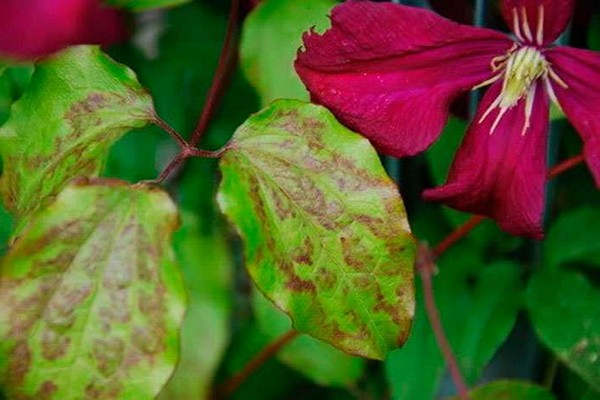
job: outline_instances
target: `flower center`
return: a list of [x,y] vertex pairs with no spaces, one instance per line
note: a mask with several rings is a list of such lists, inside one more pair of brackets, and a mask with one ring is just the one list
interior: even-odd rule
[[513,12],[514,31],[519,43],[515,42],[506,54],[493,58],[490,64],[492,71],[496,74],[491,78],[475,86],[473,90],[489,85],[498,80],[503,79],[501,92],[483,114],[478,122],[483,122],[493,110],[500,109],[489,133],[492,134],[506,111],[516,105],[521,99],[525,98],[525,120],[521,135],[525,134],[530,125],[530,120],[538,82],[543,82],[551,100],[557,103],[551,80],[565,88],[569,87],[551,67],[539,47],[543,42],[543,32],[544,10],[543,5],[540,5],[538,11],[538,23],[535,38],[536,45],[522,44],[526,41],[533,42],[534,38],[528,22],[525,7],[521,8],[520,12],[515,8]]
[[509,55],[505,68],[503,85],[499,104],[500,108],[509,108],[513,106],[532,89],[532,84],[539,78],[547,74],[549,68],[549,64],[540,51],[532,47],[527,46],[521,48]]

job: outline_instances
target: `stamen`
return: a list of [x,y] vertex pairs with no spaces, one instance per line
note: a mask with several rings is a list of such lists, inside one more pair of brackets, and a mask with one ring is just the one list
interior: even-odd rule
[[538,10],[538,16],[537,31],[536,38],[537,44],[541,46],[543,43],[544,20],[544,6],[540,3]]
[[513,18],[513,33],[514,31],[516,37],[522,42],[524,41],[520,31],[520,25],[518,13],[518,12],[515,6],[512,10]]
[[552,102],[556,103],[554,104],[559,104],[554,90],[550,81],[546,75],[542,80],[543,80],[546,90]]
[[527,16],[526,8],[522,6],[521,11],[521,15],[523,20],[522,24],[523,30],[523,32],[526,38],[531,42],[533,41],[533,38],[529,23]]
[[482,123],[489,115],[495,108],[497,108],[502,100],[502,92],[501,92],[483,114],[478,121],[478,123]]
[[503,77],[505,75],[502,73],[500,73],[475,86],[470,90],[477,90],[481,88],[489,85],[495,82]]
[[490,136],[493,134],[499,123],[501,119],[504,115],[508,109],[508,108],[501,107],[499,112],[490,130]]
[[502,71],[474,87],[476,89],[493,83],[503,78],[499,94],[481,115],[478,122],[481,123],[491,115],[492,111],[498,110],[490,129],[490,135],[493,133],[508,110],[518,105],[522,99],[524,103],[525,121],[522,128],[521,135],[525,135],[530,126],[530,122],[533,110],[537,87],[539,78],[543,80],[545,85],[550,88],[548,92],[553,99],[557,98],[551,88],[551,79],[561,85],[566,85],[562,79],[552,70],[549,63],[544,56],[541,50],[532,46],[518,46],[516,51],[511,50],[504,56],[494,58],[491,63],[491,68],[495,73],[495,67],[503,64]]
[[567,83],[550,67],[548,69],[548,73],[550,77],[562,87],[565,89],[568,89],[569,87]]
[[525,120],[524,125],[521,132],[521,136],[524,136],[526,132],[530,126],[530,121],[532,113],[535,96],[537,88],[537,84],[535,82],[530,88],[525,101]]

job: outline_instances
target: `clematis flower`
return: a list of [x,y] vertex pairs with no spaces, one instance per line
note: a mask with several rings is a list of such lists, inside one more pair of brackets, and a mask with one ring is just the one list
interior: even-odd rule
[[70,45],[81,44],[107,44],[115,42],[123,38],[126,32],[121,17],[116,10],[106,7],[99,0],[0,0],[0,14],[2,18],[0,25],[0,58],[21,59],[33,59],[50,54]]
[[424,194],[425,199],[442,201],[457,209],[491,217],[507,232],[539,238],[543,235],[542,225],[550,101],[559,104],[584,141],[584,153],[597,185],[600,185],[600,54],[591,51],[552,45],[570,20],[575,0],[503,0],[501,12],[512,32],[510,36],[497,31],[458,24],[427,10],[388,3],[349,1],[335,8],[331,16],[332,27],[321,36],[311,31],[304,35],[304,49],[299,51],[295,66],[315,102],[325,105],[345,124],[368,137],[381,152],[400,157],[416,154],[428,148],[440,134],[447,120],[450,102],[461,93],[478,88],[487,88],[443,186],[427,190]]

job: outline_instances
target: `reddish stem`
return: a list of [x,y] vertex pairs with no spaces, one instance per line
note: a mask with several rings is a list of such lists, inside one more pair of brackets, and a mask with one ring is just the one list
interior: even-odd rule
[[191,146],[196,147],[199,143],[208,126],[221,99],[224,87],[236,59],[237,53],[235,50],[237,46],[237,29],[239,18],[240,0],[232,0],[228,23],[226,30],[226,34],[221,51],[211,86],[208,92],[203,109],[195,129],[189,142]]
[[461,373],[456,359],[445,333],[438,310],[436,306],[432,280],[432,276],[435,270],[434,255],[432,251],[424,243],[418,243],[417,256],[415,266],[421,277],[425,306],[428,317],[438,345],[443,355],[460,398],[463,400],[468,400],[468,387]]
[[181,148],[185,148],[188,147],[188,144],[184,138],[174,129],[167,123],[158,116],[156,114],[153,118],[152,123],[153,123],[167,133],[178,143]]
[[240,371],[219,386],[217,393],[223,396],[229,396],[236,391],[239,386],[250,376],[267,361],[281,350],[286,345],[299,336],[297,331],[292,330],[279,337],[276,341],[271,343],[264,348],[246,364],[244,366]]
[[584,162],[585,158],[583,154],[581,154],[570,158],[556,165],[550,169],[547,175],[547,179],[552,179],[556,177],[566,171]]
[[[474,215],[462,225],[452,232],[444,239],[431,251],[423,244],[419,244],[416,267],[420,275],[423,289],[426,311],[435,336],[438,344],[441,350],[460,397],[463,399],[468,399],[468,389],[462,376],[456,359],[449,344],[442,325],[438,310],[436,306],[432,282],[432,278],[435,268],[433,257],[439,257],[461,239],[467,235],[477,226],[486,219],[482,216]],[[577,155],[562,162],[550,169],[547,175],[547,179],[552,179],[564,172],[578,165],[584,161],[584,155]]]
[[478,215],[473,215],[462,225],[457,228],[453,231],[439,243],[435,246],[433,250],[433,254],[437,257],[441,256],[445,252],[457,242],[461,239],[466,236],[486,218]]

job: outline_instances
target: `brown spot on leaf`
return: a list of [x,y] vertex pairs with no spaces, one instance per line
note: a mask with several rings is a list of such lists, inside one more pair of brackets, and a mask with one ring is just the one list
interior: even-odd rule
[[312,255],[314,251],[313,243],[310,237],[306,236],[303,241],[302,245],[296,248],[293,253],[293,257],[294,261],[301,264],[312,265],[313,263]]
[[342,245],[342,250],[345,263],[355,271],[360,272],[370,271],[375,267],[376,261],[373,253],[374,249],[367,244],[365,240],[355,228],[353,224],[350,224],[343,229],[341,233],[340,241]]
[[59,330],[64,330],[71,327],[76,317],[76,311],[90,295],[92,291],[92,286],[90,282],[81,283],[81,287],[69,288],[63,288],[61,292],[53,294],[54,296],[47,305],[44,315],[44,320],[52,327]]
[[93,343],[92,353],[96,361],[99,372],[105,377],[111,377],[119,368],[123,360],[123,358],[125,347],[123,340],[116,337],[106,337],[108,338],[95,339]]
[[54,397],[54,393],[58,390],[58,388],[56,384],[50,381],[45,381],[41,386],[36,397],[36,399],[43,400],[49,400],[53,398]]
[[44,329],[42,333],[41,341],[41,345],[42,355],[46,360],[53,361],[63,357],[67,354],[69,347],[70,341],[70,337],[65,334],[56,331],[52,329]]
[[159,352],[163,347],[162,339],[165,333],[161,329],[157,327],[153,330],[151,326],[146,327],[136,326],[133,330],[132,343],[139,349],[143,352],[147,354],[155,354]]
[[120,393],[123,389],[121,383],[112,379],[109,384],[103,380],[102,382],[98,382],[94,381],[87,385],[85,389],[86,399],[114,399],[118,398]]
[[9,386],[16,387],[22,386],[31,365],[32,357],[29,347],[26,341],[24,340],[16,344],[10,353],[9,358],[9,364],[7,374]]
[[314,283],[310,281],[301,279],[297,276],[290,276],[288,281],[286,285],[286,288],[291,290],[295,292],[305,292],[316,293],[316,287]]

